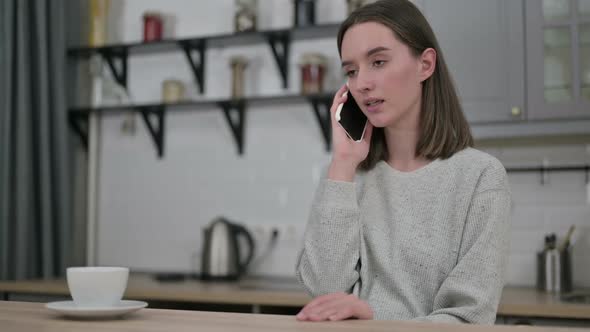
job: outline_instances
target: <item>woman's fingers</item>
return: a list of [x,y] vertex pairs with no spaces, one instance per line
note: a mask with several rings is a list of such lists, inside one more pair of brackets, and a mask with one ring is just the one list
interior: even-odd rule
[[328,320],[333,321],[345,320],[346,319],[353,318],[355,313],[352,306],[346,306],[341,308],[333,314],[328,316]]
[[344,94],[344,93],[348,91],[348,87],[345,85],[344,85],[340,87],[340,88],[335,94],[333,100],[333,105],[337,105],[339,104],[339,100],[341,100]]
[[346,85],[345,85],[339,89],[336,93],[334,97],[332,107],[331,105],[330,111],[332,122],[336,122],[335,115],[335,114],[340,104],[342,104],[347,100],[347,96],[348,92]]
[[334,293],[317,298],[304,307],[300,313],[296,316],[298,320],[315,321],[337,321],[351,318],[366,319],[373,319],[373,312],[368,303],[351,294],[339,293]]
[[338,298],[347,295],[344,293],[331,293],[321,296],[317,297],[307,304],[302,309],[296,316],[298,320],[306,320],[310,319],[310,315],[318,312],[325,304],[330,302]]
[[354,310],[358,307],[358,302],[362,302],[356,296],[352,295],[347,295],[347,296],[339,298],[331,302],[326,303],[323,310],[319,311],[315,316],[311,315],[312,321],[315,317],[317,321],[332,320],[341,320],[355,317],[356,311]]
[[310,302],[297,314],[297,318],[304,320],[309,318],[310,314],[315,313],[321,310],[323,306],[333,301],[346,296],[346,293],[333,293],[317,297]]
[[321,311],[312,313],[308,315],[308,320],[317,322],[318,321],[325,321],[329,319],[327,318],[333,315],[334,315],[338,312],[337,309],[332,306],[329,307]]
[[328,315],[322,315],[326,320],[335,321],[343,320],[353,318],[366,320],[373,319],[373,312],[368,303],[360,299],[353,295],[349,295],[346,299],[342,299],[340,303],[335,304],[331,311],[326,310],[325,313]]
[[346,301],[347,295],[338,293],[338,295],[331,297],[320,303],[312,307],[307,308],[306,307],[304,313],[309,321],[323,321],[328,320],[328,317],[335,314],[338,310],[341,305]]

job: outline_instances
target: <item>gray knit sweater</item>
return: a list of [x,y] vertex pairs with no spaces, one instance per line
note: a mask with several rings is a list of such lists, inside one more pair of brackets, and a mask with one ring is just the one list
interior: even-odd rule
[[469,147],[445,160],[438,159],[413,172],[401,172],[380,161],[373,170],[358,175],[354,182],[341,182],[324,179],[317,190],[305,234],[304,246],[299,256],[296,269],[297,277],[312,296],[338,292],[358,291],[358,296],[369,303],[374,312],[374,319],[413,320],[445,322],[493,323],[501,294],[508,252],[509,238],[510,191],[505,170],[501,163],[494,157]]

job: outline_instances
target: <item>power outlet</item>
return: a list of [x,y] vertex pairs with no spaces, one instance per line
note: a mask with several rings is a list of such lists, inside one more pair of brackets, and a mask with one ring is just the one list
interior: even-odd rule
[[303,234],[303,229],[297,225],[291,224],[286,225],[282,225],[278,228],[279,230],[279,235],[284,245],[291,247],[300,244],[302,240]]
[[276,237],[275,241],[282,246],[287,245],[293,245],[298,243],[302,239],[303,233],[303,228],[297,225],[289,224],[246,224],[245,226],[254,238],[257,246],[270,242],[273,237],[273,235],[276,231]]
[[[256,249],[254,259],[249,269],[250,275],[279,276],[293,276],[294,266],[302,243],[304,226],[300,226],[295,224],[272,224],[245,224],[246,228],[250,231],[255,241]],[[277,232],[273,243],[273,232]]]

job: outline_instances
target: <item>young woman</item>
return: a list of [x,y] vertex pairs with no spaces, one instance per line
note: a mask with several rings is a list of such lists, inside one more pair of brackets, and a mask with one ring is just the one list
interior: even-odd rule
[[[319,186],[312,207],[306,231],[304,245],[297,264],[297,277],[314,298],[297,316],[299,320],[322,321],[352,318],[367,319],[408,319],[443,322],[493,323],[501,293],[507,257],[510,201],[510,192],[505,170],[498,159],[472,148],[473,140],[440,48],[431,27],[417,8],[408,0],[384,0],[362,7],[344,21],[337,36],[343,71],[348,75],[348,88],[344,85],[336,94],[331,108],[332,120],[333,156],[326,177]],[[334,118],[337,107],[348,98],[351,94],[368,118],[369,123],[363,141],[351,141]]]

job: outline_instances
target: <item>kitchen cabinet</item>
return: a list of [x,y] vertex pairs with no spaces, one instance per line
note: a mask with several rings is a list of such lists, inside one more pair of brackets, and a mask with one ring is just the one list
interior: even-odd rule
[[527,79],[528,109],[528,115],[530,119],[583,118],[590,119],[590,0],[525,0],[526,20]]
[[498,316],[496,322],[497,325],[526,325],[530,326],[559,327],[564,327],[573,328],[577,327],[588,328],[590,325],[590,320],[586,319],[564,319],[552,318],[534,317],[530,317]]
[[523,119],[525,99],[524,44],[524,26],[523,21],[524,3],[520,0],[421,0],[419,5],[430,22],[442,48],[446,62],[455,81],[467,119],[470,123],[511,122]]

